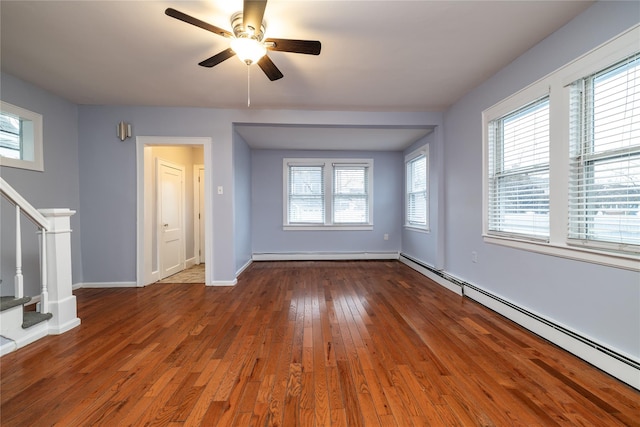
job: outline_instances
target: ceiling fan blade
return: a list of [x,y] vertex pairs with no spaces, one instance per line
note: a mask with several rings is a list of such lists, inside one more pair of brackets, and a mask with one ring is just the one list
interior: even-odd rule
[[249,28],[249,27],[253,28],[256,33],[260,31],[262,23],[267,2],[267,0],[244,0],[243,7],[243,25],[246,32]]
[[288,52],[315,55],[319,55],[321,50],[321,45],[320,41],[300,40],[273,38],[269,38],[264,41],[268,50]]
[[267,55],[264,55],[257,63],[258,65],[272,82],[283,77],[282,73]]
[[193,17],[182,12],[176,10],[172,8],[167,8],[164,13],[169,16],[198,27],[219,35],[225,37],[229,38],[234,37],[232,33],[223,29],[210,24]]
[[199,63],[200,66],[207,67],[212,67],[230,58],[236,54],[231,48],[229,48]]

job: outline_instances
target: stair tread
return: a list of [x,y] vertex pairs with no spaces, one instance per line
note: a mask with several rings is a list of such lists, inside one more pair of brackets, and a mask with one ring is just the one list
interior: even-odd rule
[[21,298],[16,298],[13,296],[4,296],[0,298],[0,311],[6,310],[13,307],[23,305],[30,301],[31,297],[26,296]]
[[50,319],[54,316],[50,313],[41,313],[37,312],[25,311],[24,314],[22,326],[23,329],[26,329],[39,323]]

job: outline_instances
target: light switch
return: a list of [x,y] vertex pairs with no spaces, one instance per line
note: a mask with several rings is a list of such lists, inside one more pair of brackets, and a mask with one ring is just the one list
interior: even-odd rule
[[220,195],[224,194],[223,193],[223,186],[218,186],[217,189],[217,193]]

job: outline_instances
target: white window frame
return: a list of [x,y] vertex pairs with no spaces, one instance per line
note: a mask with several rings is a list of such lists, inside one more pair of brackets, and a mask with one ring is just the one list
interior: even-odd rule
[[[427,144],[423,146],[405,156],[405,202],[404,206],[405,214],[405,219],[404,228],[411,229],[418,231],[426,232],[430,231],[430,185],[429,172],[430,168],[429,161],[429,145]],[[425,205],[426,220],[426,224],[420,224],[410,221],[409,216],[410,191],[409,184],[410,164],[421,157],[425,157],[425,174],[426,188],[425,193],[426,207]]]
[[[300,230],[373,230],[373,159],[335,158],[283,158],[283,230],[287,231]],[[324,223],[320,224],[316,223],[305,224],[289,223],[289,166],[323,166],[324,204],[324,213],[325,211]],[[334,166],[351,166],[349,165],[365,166],[367,173],[368,222],[364,223],[335,223],[333,218],[334,182]]]
[[[602,70],[637,52],[640,35],[640,25],[636,25],[623,33],[484,111],[482,112],[483,139],[483,238],[485,242],[545,254],[636,271],[640,271],[640,255],[632,251],[618,251],[601,248],[576,246],[569,243],[567,223],[568,213],[570,115],[570,86],[574,81]],[[549,206],[550,235],[548,241],[532,241],[514,236],[501,236],[493,235],[488,232],[488,128],[489,122],[549,93],[550,95],[550,183]]]
[[[546,172],[549,173],[549,160],[526,166],[515,166],[505,171],[505,145],[504,122],[511,117],[522,113],[532,108],[537,108],[541,103],[549,104],[548,92],[539,97],[530,98],[523,104],[514,109],[491,120],[487,124],[487,140],[488,160],[487,211],[487,219],[486,234],[497,236],[512,237],[520,239],[548,241],[548,214],[546,215],[547,233],[540,232],[536,226],[544,221],[545,217],[539,218],[534,214],[510,214],[503,212],[506,207],[516,208],[517,204],[502,203],[496,200],[492,204],[490,200],[493,193],[494,200],[507,195],[499,190],[501,180],[517,177],[528,176]],[[525,147],[529,153],[535,155],[536,141],[523,141],[519,140],[518,145],[528,142],[533,145]],[[528,228],[524,226],[517,230],[516,222],[524,222]],[[489,158],[491,152],[494,152],[494,159]],[[495,147],[489,146],[493,140]],[[537,90],[527,95],[532,96]],[[548,195],[549,186],[545,188]],[[491,228],[492,222],[495,228]]]
[[28,141],[29,148],[32,152],[33,160],[16,159],[0,156],[0,166],[4,166],[37,171],[44,172],[43,159],[43,120],[42,115],[14,105],[4,101],[0,101],[0,110],[1,112],[16,116],[24,120],[31,121],[33,125],[33,135]]
[[[624,227],[623,222],[629,228],[635,222],[640,223],[640,219],[626,216],[608,218],[589,212],[594,208],[590,206],[589,198],[599,199],[596,203],[607,203],[599,196],[589,192],[589,182],[593,177],[598,166],[615,164],[619,161],[630,160],[629,167],[633,156],[635,164],[640,162],[640,144],[631,145],[614,149],[604,147],[600,145],[596,148],[596,143],[601,141],[596,139],[592,132],[595,132],[595,95],[590,92],[595,89],[595,82],[596,76],[609,74],[614,67],[618,69],[623,66],[621,62],[590,76],[586,76],[576,81],[572,88],[575,98],[572,108],[575,124],[572,134],[570,159],[574,188],[570,188],[570,197],[573,197],[573,204],[570,203],[569,220],[569,244],[612,250],[628,250],[640,253],[640,245],[613,239],[607,239],[605,228],[613,221],[620,221],[619,226]],[[634,63],[640,64],[640,46],[638,52],[632,56]],[[628,64],[632,57],[620,61]],[[598,225],[598,218],[605,220]],[[628,141],[639,141],[628,137]],[[636,100],[631,105],[638,105]],[[609,109],[611,101],[606,104]],[[597,235],[604,232],[604,236]],[[636,128],[640,123],[635,123]],[[633,220],[628,222],[624,220]]]

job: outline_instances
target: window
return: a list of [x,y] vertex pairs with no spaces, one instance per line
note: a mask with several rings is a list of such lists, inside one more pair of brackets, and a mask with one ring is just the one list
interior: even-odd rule
[[428,146],[426,146],[408,155],[405,160],[406,180],[405,211],[405,226],[423,229],[429,229],[428,216]]
[[367,224],[369,216],[368,176],[367,170],[369,166],[355,165],[346,165],[334,164],[333,218],[335,224]]
[[325,215],[324,208],[324,193],[323,166],[289,166],[288,214],[289,223],[294,224],[323,224]]
[[42,116],[32,112],[2,101],[0,101],[0,165],[33,170],[43,171],[42,144]]
[[357,159],[289,159],[285,158],[283,162],[284,178],[284,221],[285,229],[306,229],[334,227],[342,229],[372,229],[372,199],[371,194],[373,161]]
[[625,32],[487,109],[482,113],[483,133],[483,238],[485,242],[535,252],[632,270],[640,272],[640,53],[638,49],[640,24]]
[[488,233],[501,233],[518,235],[522,237],[546,239],[549,235],[549,97],[546,96],[511,113],[489,122],[489,149]]
[[569,211],[569,238],[578,240],[582,244],[590,246],[604,246],[614,244],[613,248],[622,248],[626,245],[640,245],[640,54],[636,54],[618,64],[576,81],[571,86],[571,141]]

